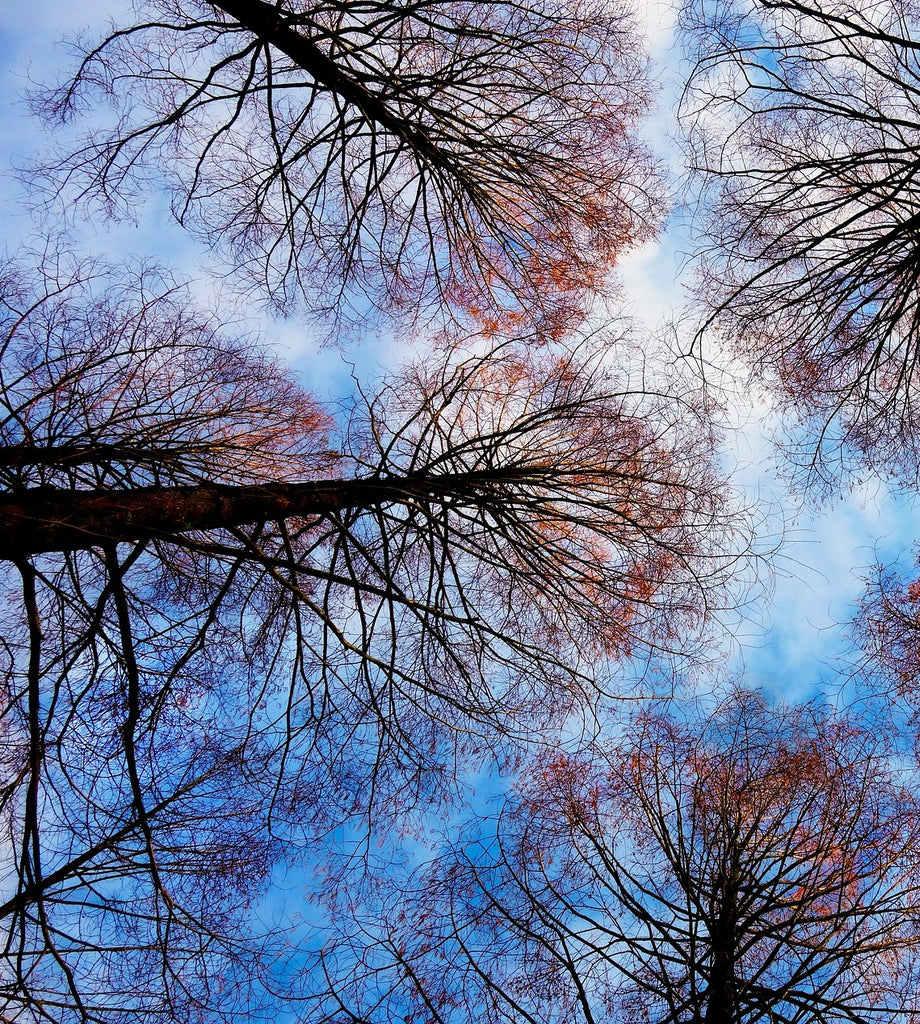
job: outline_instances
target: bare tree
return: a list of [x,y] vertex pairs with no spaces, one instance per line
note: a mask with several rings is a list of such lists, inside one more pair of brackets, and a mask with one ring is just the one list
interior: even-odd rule
[[58,91],[37,96],[36,110],[57,123],[89,108],[98,123],[100,98],[113,106],[110,127],[95,129],[50,167],[52,188],[100,201],[111,213],[131,208],[135,187],[149,176],[170,181],[177,218],[195,226],[285,308],[305,296],[310,313],[327,306],[364,319],[381,303],[417,313],[442,302],[485,323],[538,310],[564,324],[624,248],[654,231],[662,210],[661,186],[634,130],[648,103],[641,41],[629,10],[621,2],[582,0],[564,7],[542,0],[465,3],[429,0],[414,3],[233,0],[219,3],[152,0],[138,5],[138,20],[114,27],[97,45],[80,47],[81,61],[73,78]]
[[708,310],[707,325],[717,325],[772,384],[781,401],[803,416],[811,455],[818,445],[830,456],[890,467],[914,486],[918,479],[917,351],[920,334],[917,245],[918,189],[916,182],[920,28],[915,4],[881,0],[865,3],[830,0],[757,0],[750,2],[688,4],[684,25],[695,32],[696,67],[683,110],[693,142],[693,156],[704,183],[708,238],[701,262],[700,294]]
[[920,678],[920,588],[915,565],[909,570],[878,566],[868,581],[851,631],[864,659],[859,670],[893,697],[904,698],[916,711]]
[[352,411],[344,428],[280,368],[191,308],[182,291],[149,269],[124,282],[106,271],[46,257],[41,267],[4,268],[0,373],[0,493],[5,750],[0,795],[11,850],[0,911],[9,926],[3,1012],[57,1020],[197,1019],[252,1012],[284,987],[272,974],[274,936],[245,913],[279,863],[312,854],[318,837],[345,825],[360,837],[451,793],[466,758],[488,752],[510,764],[538,726],[543,735],[605,690],[605,668],[628,654],[676,651],[708,620],[736,566],[743,539],[717,470],[709,409],[700,393],[655,390],[604,361],[612,333],[574,346],[501,343],[409,368]]
[[658,1024],[916,1021],[919,900],[915,798],[899,783],[882,742],[870,727],[810,706],[771,708],[761,696],[740,690],[715,710],[648,711],[637,717],[619,742],[583,755],[550,754],[537,761],[498,821],[496,831],[458,846],[428,869],[399,912],[391,911],[380,926],[368,922],[364,941],[326,950],[331,993],[319,1001],[318,1020],[388,1020],[401,1015],[433,1020],[654,1022]]

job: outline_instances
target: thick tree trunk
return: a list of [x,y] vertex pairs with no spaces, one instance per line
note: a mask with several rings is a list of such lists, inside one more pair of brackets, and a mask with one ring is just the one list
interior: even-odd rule
[[706,994],[705,1024],[737,1024],[735,962],[737,938],[737,912],[736,870],[733,865],[727,871],[727,877],[723,882],[717,903],[715,917],[710,928],[710,948],[711,954],[709,982]]
[[705,1024],[735,1024],[734,964],[729,950],[714,942],[713,956],[709,984],[706,995]]
[[468,506],[480,503],[489,493],[492,501],[504,497],[507,487],[550,483],[549,476],[539,481],[533,471],[516,471],[511,469],[390,479],[340,479],[233,486],[207,483],[195,486],[150,487],[127,490],[69,490],[42,487],[0,496],[0,560],[16,560],[36,553],[82,549],[104,544],[177,536],[190,531],[208,530],[295,518],[314,518],[348,509],[369,508],[379,505],[458,501]]

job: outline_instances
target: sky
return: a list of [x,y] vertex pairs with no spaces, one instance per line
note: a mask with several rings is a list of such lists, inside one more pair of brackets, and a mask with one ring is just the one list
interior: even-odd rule
[[[783,480],[782,460],[771,440],[777,420],[763,396],[749,392],[740,376],[726,395],[728,423],[725,458],[744,504],[757,507],[765,549],[778,546],[768,591],[740,622],[726,624],[733,633],[730,673],[742,674],[745,682],[787,697],[805,696],[837,685],[835,660],[847,650],[846,623],[861,589],[861,579],[875,562],[909,561],[920,523],[910,498],[892,493],[885,481],[869,479],[819,508],[791,492]],[[108,14],[124,7],[110,0],[65,5],[55,0],[35,0],[27,5],[4,5],[0,18],[0,95],[5,129],[0,138],[0,216],[5,227],[5,248],[10,252],[34,238],[35,218],[27,212],[23,185],[14,172],[48,141],[44,130],[30,115],[23,98],[30,80],[45,82],[68,63],[61,37],[102,25]],[[136,222],[77,224],[71,230],[80,249],[112,259],[154,255],[194,280],[204,301],[230,303],[207,272],[209,257],[201,246],[171,220],[164,201],[155,199],[138,209]],[[370,345],[346,355],[332,347],[322,347],[300,323],[267,319],[254,310],[235,307],[234,318],[275,348],[322,395],[338,399],[349,393],[352,372],[374,375],[395,358],[394,343]],[[620,268],[628,309],[651,329],[664,329],[680,312],[692,227],[677,209],[662,237],[624,256]],[[682,70],[675,40],[673,8],[665,2],[645,5],[654,72],[661,85],[657,109],[647,128],[649,142],[677,176],[682,174],[674,113]]]
[[[780,424],[766,397],[746,386],[742,370],[726,363],[726,434],[724,457],[742,505],[751,508],[760,525],[761,548],[774,554],[757,602],[725,620],[724,661],[718,682],[731,676],[776,698],[807,699],[823,692],[832,701],[847,701],[840,659],[848,653],[847,624],[873,564],[910,563],[920,524],[915,500],[893,492],[885,481],[869,478],[819,507],[794,492],[785,481],[781,455],[772,439]],[[116,261],[130,257],[154,256],[195,281],[200,300],[233,309],[233,321],[256,333],[298,371],[311,388],[330,400],[347,397],[354,373],[361,378],[379,372],[398,357],[392,339],[347,354],[324,346],[301,323],[267,318],[255,309],[245,308],[213,282],[208,253],[171,219],[165,200],[155,198],[137,210],[136,222],[75,224],[70,228],[78,249]],[[33,0],[27,5],[5,4],[0,11],[0,99],[4,129],[0,136],[0,212],[6,252],[34,243],[36,227],[17,170],[48,142],[45,132],[30,115],[23,98],[30,80],[46,81],[68,62],[59,38],[87,27],[92,35],[109,13],[124,10],[124,0],[92,0],[66,5],[57,0]],[[662,236],[623,257],[619,269],[628,310],[651,331],[665,331],[680,316],[693,227],[678,205]],[[677,126],[674,114],[682,71],[675,41],[673,9],[665,3],[647,3],[649,38],[655,75],[661,83],[659,103],[646,129],[649,142],[678,178],[683,172],[675,139]],[[266,915],[297,893],[299,882],[278,872],[277,885],[265,908]],[[481,779],[483,799],[494,793],[494,780]]]

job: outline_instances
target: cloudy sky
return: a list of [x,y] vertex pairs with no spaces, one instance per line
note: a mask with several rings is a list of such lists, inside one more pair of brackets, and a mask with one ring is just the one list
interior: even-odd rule
[[[775,560],[770,594],[749,610],[737,630],[734,667],[748,682],[791,697],[811,694],[818,687],[835,688],[835,659],[846,651],[846,624],[861,588],[860,577],[875,563],[909,559],[920,522],[908,499],[891,494],[883,481],[867,479],[850,493],[815,510],[789,493],[782,480],[781,462],[769,440],[774,418],[759,395],[750,395],[738,383],[728,397],[731,424],[725,458],[736,467],[735,480],[747,503],[759,505],[765,549],[784,536]],[[27,189],[15,172],[48,143],[46,133],[30,115],[24,97],[30,82],[52,81],[70,61],[62,37],[87,30],[91,37],[110,13],[125,7],[107,0],[68,5],[55,0],[32,0],[30,4],[5,5],[0,16],[0,90],[5,130],[0,138],[0,163],[6,170],[0,185],[0,206],[7,252],[35,242],[36,219],[26,208]],[[225,301],[206,272],[208,255],[169,218],[165,201],[154,199],[136,211],[136,222],[71,226],[78,247],[109,258],[153,255],[198,281],[199,292],[206,301]],[[678,313],[682,294],[681,275],[693,230],[678,213],[662,238],[625,257],[621,268],[629,306],[650,328],[659,329]],[[393,345],[374,346],[348,355],[318,346],[302,324],[261,320],[249,310],[240,309],[237,318],[277,348],[323,394],[334,396],[346,393],[355,361],[360,373],[372,372],[394,357]],[[653,146],[678,175],[681,170],[673,111],[681,73],[670,6],[648,4],[649,37],[661,86],[659,109],[648,130]]]

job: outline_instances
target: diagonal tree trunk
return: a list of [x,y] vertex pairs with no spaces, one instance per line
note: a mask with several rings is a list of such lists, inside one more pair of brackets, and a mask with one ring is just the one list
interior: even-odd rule
[[368,508],[384,504],[409,504],[417,501],[474,505],[486,500],[507,502],[506,487],[546,486],[555,474],[508,468],[458,474],[408,476],[394,479],[333,479],[234,486],[209,483],[191,486],[145,487],[128,491],[37,488],[0,496],[0,560],[14,560],[37,553],[83,549],[106,543],[120,543],[156,537],[177,536],[190,531],[238,527],[248,524],[292,518],[319,517],[348,509]]
[[456,159],[452,159],[418,126],[410,124],[403,115],[390,110],[381,94],[369,89],[328,56],[309,38],[296,30],[291,19],[275,6],[260,0],[212,0],[212,6],[228,14],[262,41],[283,53],[318,82],[358,109],[371,121],[376,123],[407,143],[427,163],[433,166],[450,169],[453,174],[457,173]]

